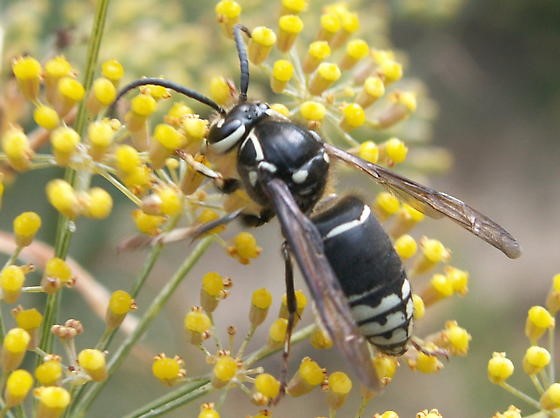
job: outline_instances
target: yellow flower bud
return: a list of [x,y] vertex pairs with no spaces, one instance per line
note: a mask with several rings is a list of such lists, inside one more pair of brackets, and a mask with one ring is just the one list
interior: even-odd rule
[[532,306],[529,310],[525,326],[525,333],[528,339],[534,344],[546,331],[555,327],[555,320],[553,316],[543,307],[539,306]]
[[394,243],[395,252],[396,251],[400,258],[404,260],[409,259],[415,255],[417,251],[417,244],[414,238],[408,234],[404,234],[399,237]]
[[168,386],[172,386],[185,377],[186,373],[182,367],[184,363],[180,357],[176,356],[172,358],[166,357],[163,353],[154,357],[154,360],[152,364],[152,372],[154,376],[164,384]]
[[190,312],[187,313],[184,319],[184,327],[187,332],[187,336],[190,343],[194,345],[200,345],[204,339],[208,338],[212,324],[211,320],[206,313],[204,313],[200,307],[193,307]]
[[302,103],[300,107],[300,113],[302,117],[308,121],[321,122],[324,118],[326,114],[326,110],[325,106],[321,103],[313,101],[307,101]]
[[506,357],[505,353],[494,352],[491,359],[489,360],[487,368],[488,373],[488,377],[491,382],[495,384],[500,384],[504,382],[513,374],[514,370],[514,366],[512,362]]
[[63,368],[59,357],[54,357],[52,358],[48,358],[35,369],[35,376],[39,384],[43,386],[58,386],[63,376]]
[[257,258],[260,254],[262,250],[257,244],[256,238],[251,233],[247,232],[242,232],[234,237],[233,241],[233,245],[228,247],[228,252],[230,256],[234,257],[242,264],[249,264],[251,259]]
[[21,128],[16,126],[9,126],[2,136],[1,143],[2,149],[6,156],[11,167],[15,170],[20,172],[25,171],[30,167],[33,152],[30,146],[28,138]]
[[550,353],[546,349],[542,347],[536,346],[530,346],[526,351],[525,355],[523,359],[523,368],[525,372],[530,375],[533,375],[538,373],[545,367],[550,363],[551,357]]
[[334,410],[341,408],[344,404],[352,388],[352,382],[350,378],[345,373],[341,372],[335,372],[330,374],[328,378],[328,383],[327,402],[330,408]]
[[309,44],[308,51],[303,63],[303,71],[307,74],[309,74],[315,70],[323,60],[327,58],[331,55],[331,50],[328,42],[324,41],[316,41]]
[[341,72],[339,68],[336,64],[323,62],[318,66],[316,70],[311,76],[308,87],[309,92],[314,95],[320,95],[328,88],[340,78]]
[[13,222],[13,229],[15,237],[16,243],[19,247],[24,247],[30,245],[41,225],[41,218],[34,212],[24,212],[16,217]]
[[71,219],[76,218],[80,212],[81,208],[76,194],[72,186],[67,182],[61,179],[56,179],[51,181],[47,185],[47,196],[50,203],[57,211]]
[[253,64],[258,65],[262,63],[268,56],[277,39],[276,35],[273,30],[270,29],[263,26],[257,26],[252,31],[248,46],[248,58]]
[[99,382],[104,380],[108,377],[108,373],[106,365],[105,355],[102,351],[95,349],[84,349],[79,353],[78,358],[78,362],[81,368],[90,376],[93,381]]
[[29,372],[21,368],[10,373],[6,382],[4,393],[5,405],[7,408],[11,408],[20,404],[23,402],[33,385],[33,378]]
[[103,62],[101,66],[101,71],[103,76],[110,80],[116,87],[118,83],[124,76],[124,69],[122,65],[118,60],[114,59],[110,59]]
[[287,391],[291,396],[298,397],[310,392],[314,388],[322,383],[325,378],[325,372],[318,364],[309,357],[303,358],[297,371],[288,384]]
[[42,68],[40,63],[34,58],[29,56],[21,57],[15,59],[12,64],[12,70],[22,94],[29,100],[33,101],[36,100],[39,92],[40,80]]
[[261,288],[253,292],[251,299],[251,304],[249,316],[250,322],[253,327],[256,327],[262,323],[266,318],[269,309],[272,302],[272,296],[270,292],[265,288]]
[[238,369],[238,363],[236,359],[227,354],[218,357],[214,366],[213,370],[213,374],[212,383],[214,387],[218,388],[222,387],[228,383],[236,376]]
[[368,107],[385,94],[385,86],[381,77],[371,76],[364,81],[363,86],[356,98],[356,103],[364,108]]
[[24,270],[21,267],[13,265],[9,265],[0,271],[0,288],[2,291],[2,297],[6,303],[15,303],[18,299],[21,293],[25,278]]
[[369,52],[369,46],[364,40],[360,39],[354,39],[347,43],[346,48],[345,54],[341,60],[339,66],[343,70],[348,70],[354,67],[359,61],[368,56]]
[[362,107],[355,103],[345,105],[342,109],[342,113],[343,117],[340,123],[341,128],[346,131],[350,131],[354,129],[358,128],[364,124],[366,120],[366,116],[364,111]]
[[560,383],[554,383],[548,387],[542,395],[540,399],[540,404],[543,409],[548,411],[551,410],[556,409],[560,407]]
[[258,375],[255,379],[254,385],[255,391],[261,394],[265,397],[270,400],[275,399],[279,395],[280,391],[280,382],[273,376],[267,373],[263,373]]
[[277,45],[279,50],[283,52],[288,52],[292,47],[296,40],[298,35],[303,29],[303,21],[296,15],[287,15],[280,16],[278,23],[279,28],[278,41]]
[[33,116],[36,123],[47,130],[52,130],[58,127],[60,123],[60,119],[58,114],[55,109],[51,107],[46,105],[40,104],[35,108]]
[[294,72],[294,68],[290,61],[282,59],[283,60],[277,60],[273,65],[271,81],[271,86],[272,90],[276,93],[281,93],[284,89],[292,77]]
[[69,392],[65,388],[53,386],[45,387],[36,388],[35,395],[38,401],[38,406],[36,414],[36,418],[57,418],[61,416],[69,404],[71,399]]
[[110,298],[105,317],[106,324],[109,329],[114,329],[119,326],[130,311],[136,309],[136,304],[133,298],[128,292],[121,290],[117,290],[112,293]]
[[22,362],[30,343],[31,337],[24,329],[18,328],[11,328],[6,334],[3,341],[1,357],[1,363],[3,371],[12,371],[18,368]]

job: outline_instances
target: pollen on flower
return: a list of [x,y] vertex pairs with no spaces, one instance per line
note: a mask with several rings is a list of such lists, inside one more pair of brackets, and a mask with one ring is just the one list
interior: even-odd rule
[[201,406],[199,416],[198,414],[197,418],[220,418],[220,414],[214,409],[214,404],[212,403],[206,403]]
[[80,142],[80,137],[78,133],[70,127],[65,126],[61,126],[52,131],[50,140],[57,165],[64,166],[68,165]]
[[532,346],[527,349],[523,359],[523,368],[525,372],[529,375],[533,375],[538,373],[545,367],[550,363],[551,357],[549,351],[542,347],[536,346]]
[[398,199],[392,194],[388,192],[380,192],[376,197],[374,205],[374,209],[378,217],[382,220],[384,220],[395,214],[400,208],[400,203]]
[[161,123],[156,126],[154,130],[153,138],[156,140],[168,150],[172,151],[183,146],[185,143],[185,139],[183,135],[177,130],[169,124]]
[[38,125],[48,130],[52,130],[58,127],[60,123],[60,119],[58,114],[55,109],[47,105],[39,104],[35,109],[33,114],[34,120]]
[[184,131],[187,140],[189,145],[193,145],[197,148],[204,137],[208,134],[208,121],[204,119],[200,119],[197,115],[190,115],[183,118],[181,125]]
[[210,81],[210,97],[217,103],[221,105],[225,105],[229,103],[233,98],[232,93],[232,87],[229,82],[225,78],[220,76],[221,77],[212,77]]
[[283,344],[286,338],[286,335],[288,323],[287,319],[283,318],[277,318],[271,325],[269,329],[269,333],[268,344],[273,347]]
[[412,297],[414,309],[414,317],[417,321],[425,316],[426,307],[425,304],[423,300],[419,295],[413,293]]
[[225,355],[220,355],[217,359],[213,369],[213,377],[212,382],[215,387],[221,387],[228,383],[236,376],[239,366],[237,360],[232,357],[228,354],[223,354]]
[[321,103],[313,101],[307,101],[302,103],[300,107],[300,113],[302,117],[308,121],[315,121],[319,122],[323,120],[326,114],[326,110],[325,106]]
[[103,62],[101,66],[101,72],[103,76],[110,80],[114,84],[118,83],[118,81],[122,79],[124,75],[124,69],[122,65],[118,60],[114,59],[110,59]]
[[53,257],[46,262],[45,269],[45,275],[52,278],[57,278],[63,282],[67,282],[74,278],[70,267],[66,261],[62,259],[57,257]]
[[150,95],[141,93],[136,96],[132,99],[130,104],[132,112],[139,116],[143,117],[147,117],[151,115],[156,109],[156,100]]
[[437,263],[448,260],[450,256],[449,250],[445,247],[441,241],[434,239],[430,239],[426,238],[421,241],[421,247],[423,254],[429,261],[433,263]]
[[331,55],[331,49],[327,41],[315,41],[310,44],[308,48],[307,54],[304,60],[303,67],[304,72],[308,74],[314,71],[319,65],[323,61]]
[[338,16],[334,14],[330,13],[326,13],[321,15],[320,22],[320,30],[317,36],[317,40],[331,41],[336,33],[340,31],[341,27],[341,22]]
[[396,357],[392,356],[385,355],[379,352],[373,359],[372,361],[378,376],[380,377],[385,385],[389,383],[396,373],[397,369],[400,366]]
[[21,328],[11,328],[6,334],[2,343],[1,364],[4,371],[11,371],[17,369],[21,363],[30,344],[31,338],[28,332]]
[[141,165],[141,161],[139,153],[136,149],[129,145],[119,145],[115,152],[115,159],[117,167],[121,172],[126,173],[131,173]]
[[259,326],[265,320],[272,302],[272,296],[270,292],[266,288],[262,288],[254,291],[251,297],[251,303],[249,315],[249,319],[252,326],[255,327]]
[[385,84],[387,85],[399,80],[402,78],[403,72],[402,65],[396,61],[389,59],[385,59],[379,62],[377,72],[382,79],[383,79]]
[[257,245],[257,241],[253,234],[246,232],[242,232],[234,237],[233,241],[233,245],[228,247],[228,252],[231,256],[236,258],[242,264],[248,264],[252,259],[256,258],[261,254],[262,248]]
[[43,315],[35,308],[29,309],[17,309],[12,312],[14,316],[18,327],[23,329],[30,333],[34,330],[38,329],[41,324],[43,319]]
[[334,83],[341,77],[341,73],[340,69],[337,64],[324,62],[318,65],[316,70],[311,76],[308,87],[309,92],[314,95],[319,95],[322,93]]
[[220,297],[224,290],[224,279],[219,273],[215,272],[208,272],[203,276],[202,281],[202,290],[209,295],[215,297]]
[[494,352],[491,359],[489,360],[487,368],[488,377],[491,382],[495,384],[500,384],[504,382],[513,374],[514,370],[514,366],[512,362],[507,358],[505,353]]
[[281,93],[284,89],[292,77],[294,72],[294,68],[290,61],[283,59],[274,62],[272,71],[271,86],[272,90],[276,93]]
[[82,84],[77,80],[71,77],[64,77],[59,80],[58,86],[58,90],[61,95],[65,98],[75,103],[83,99],[85,94],[85,90]]
[[248,55],[249,59],[253,64],[258,65],[265,61],[277,41],[277,37],[272,29],[262,26],[257,26],[252,30],[248,48]]
[[435,373],[441,369],[443,365],[436,356],[427,354],[422,352],[418,352],[416,359],[412,359],[408,361],[409,367],[422,373],[429,374]]
[[553,383],[548,387],[542,395],[540,399],[540,404],[543,409],[549,411],[560,407],[560,383]]
[[452,284],[454,293],[461,295],[468,293],[469,272],[450,266],[446,266],[444,270],[445,274],[448,279]]
[[128,313],[136,308],[136,304],[133,298],[128,292],[121,290],[116,290],[111,295],[105,316],[105,320],[108,328],[113,329],[120,325]]
[[5,403],[8,408],[21,404],[26,397],[33,385],[33,378],[29,372],[21,368],[10,373],[7,379],[4,394]]
[[13,265],[9,265],[0,271],[0,288],[2,291],[2,296],[3,300],[7,303],[15,303],[19,298],[25,280],[25,276],[24,272],[21,267]]
[[393,137],[388,140],[381,145],[382,150],[392,164],[397,164],[402,162],[406,159],[408,152],[408,147],[400,139]]
[[534,306],[529,309],[525,326],[525,334],[528,338],[533,344],[549,329],[555,328],[555,319],[544,307],[540,306]]
[[352,388],[352,382],[348,375],[342,372],[335,372],[330,374],[327,381],[328,383],[327,402],[330,408],[334,410],[339,409],[345,403],[346,399]]
[[216,4],[215,8],[215,12],[218,22],[222,25],[225,35],[229,37],[233,37],[233,28],[236,23],[238,23],[242,10],[241,6],[236,1],[230,0],[222,0]]
[[2,149],[8,159],[8,162],[13,169],[17,171],[24,171],[28,169],[31,163],[31,159],[33,152],[30,146],[28,138],[21,128],[17,126],[10,126],[4,133],[1,141]]
[[15,59],[12,64],[12,70],[22,94],[29,100],[34,100],[38,97],[41,72],[41,64],[35,58],[28,56]]
[[30,245],[36,234],[41,226],[41,219],[39,215],[34,212],[30,211],[28,212],[24,212],[19,215],[14,219],[13,224],[13,229],[15,237],[16,243],[19,247],[24,247]]
[[117,92],[115,86],[112,81],[104,77],[100,77],[94,81],[90,95],[88,99],[88,108],[92,113],[96,114],[103,108],[109,105],[113,102],[116,97]]
[[57,385],[63,376],[63,368],[59,357],[55,357],[53,358],[48,358],[35,369],[35,376],[37,380],[41,385],[46,386],[53,386]]
[[105,355],[102,351],[95,349],[84,349],[79,353],[78,358],[78,363],[87,373],[92,379],[97,382],[105,380],[108,376],[108,371],[107,371]]
[[332,348],[334,343],[330,337],[321,327],[317,327],[311,335],[310,338],[310,343],[313,348],[321,350],[324,349],[328,349]]
[[405,260],[409,259],[415,255],[417,251],[417,244],[415,239],[411,236],[407,234],[403,234],[399,238],[395,240],[394,245],[395,250],[401,259]]
[[59,55],[49,60],[45,63],[45,78],[48,83],[50,79],[51,80],[57,80],[65,76],[70,76],[73,72],[72,66],[64,56]]
[[57,211],[71,219],[76,218],[80,212],[80,208],[77,196],[72,186],[67,182],[61,179],[56,179],[51,181],[47,185],[47,196],[50,203]]
[[52,417],[54,418],[59,417],[69,404],[71,400],[69,392],[65,388],[54,386],[43,386],[36,389],[34,393],[39,403],[36,417]]
[[307,10],[308,4],[308,0],[282,0],[282,14],[298,14],[302,12]]
[[184,321],[184,327],[187,332],[187,336],[191,344],[196,345],[200,345],[204,339],[205,339],[209,336],[209,332],[212,326],[212,322],[209,316],[199,307],[194,306],[185,316]]
[[279,103],[274,103],[270,105],[270,108],[281,115],[287,117],[289,117],[290,113],[290,111],[286,105]]
[[365,160],[373,163],[377,163],[379,156],[379,149],[376,143],[370,140],[368,140],[361,143],[358,148],[357,155],[361,158]]
[[362,59],[366,57],[369,53],[369,46],[364,40],[360,39],[354,39],[347,43],[346,47],[346,51],[339,65],[342,70],[347,70],[352,68]]
[[177,356],[171,358],[162,353],[154,357],[154,360],[152,364],[152,372],[155,377],[163,383],[169,386],[171,386],[181,379],[185,377],[186,373],[184,369],[182,368],[184,364],[182,359]]
[[166,219],[164,216],[156,215],[150,215],[139,209],[137,209],[132,212],[133,219],[138,230],[143,233],[149,235],[154,236],[160,233],[160,227],[162,226]]
[[97,121],[95,121],[89,124],[88,129],[88,137],[90,146],[89,153],[95,161],[99,161],[103,158],[108,149],[113,142],[113,137],[115,132],[111,123],[108,119]]
[[301,396],[309,392],[324,381],[325,377],[325,371],[314,361],[308,357],[303,358],[297,371],[288,384],[287,391],[290,395],[296,397]]
[[295,15],[284,15],[279,18],[278,23],[279,30],[277,47],[280,51],[285,52],[289,51],[292,47],[296,39],[298,34],[302,31],[304,26],[303,22],[299,16]]
[[269,399],[273,399],[277,397],[280,392],[280,388],[281,384],[275,377],[270,374],[266,373],[260,373],[255,379],[254,383],[254,387],[256,391],[264,396]]
[[160,208],[162,214],[169,216],[173,216],[177,215],[182,212],[183,206],[183,197],[181,193],[175,187],[167,186],[161,186],[156,189],[156,193],[159,198],[161,202]]
[[370,76],[364,81],[363,86],[356,98],[356,103],[364,108],[368,107],[385,94],[385,86],[383,81],[380,77],[376,76]]
[[464,356],[467,354],[469,347],[469,343],[472,337],[467,331],[467,330],[459,326],[456,321],[446,321],[445,328],[442,333],[443,347],[447,349],[451,354],[459,356]]
[[355,129],[363,125],[366,120],[366,116],[364,111],[362,107],[355,103],[345,104],[342,109],[342,113],[343,117],[340,123],[340,125],[343,130],[348,131]]

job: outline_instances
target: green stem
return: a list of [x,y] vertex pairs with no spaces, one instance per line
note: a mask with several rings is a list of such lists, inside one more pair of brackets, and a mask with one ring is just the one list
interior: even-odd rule
[[209,236],[199,241],[197,245],[189,256],[179,268],[167,284],[161,290],[140,320],[135,330],[119,347],[115,352],[108,364],[108,370],[109,378],[103,382],[91,384],[85,391],[82,397],[77,402],[74,408],[74,413],[70,416],[77,417],[84,416],[90,405],[95,399],[97,395],[126,358],[132,348],[145,333],[148,327],[156,317],[179,285],[212,243],[215,237]]
[[[204,377],[194,382],[188,383],[160,397],[129,414],[124,416],[124,418],[144,418],[160,416],[210,392],[214,389],[208,377]],[[275,348],[264,347],[249,355],[244,362],[245,367],[249,368],[250,364],[267,357],[281,350],[284,347],[281,345]],[[304,328],[293,334],[290,344],[295,344],[309,337],[316,328],[316,324],[312,324]]]
[[507,383],[504,382],[500,384],[500,388],[501,387],[515,396],[529,404],[537,409],[540,409],[540,405],[538,401],[532,398],[528,395],[521,391],[515,388]]
[[[105,25],[109,0],[99,0],[97,7],[92,34],[90,40],[83,84],[86,91],[88,91],[92,85],[98,58],[99,50]],[[43,326],[42,326],[39,346],[46,352],[50,352],[53,344],[53,336],[50,331],[56,320],[61,297],[59,292],[48,296],[45,308]],[[55,243],[55,256],[65,259],[68,252],[71,238],[74,230],[72,221],[60,214],[57,229]],[[76,120],[75,129],[81,137],[85,130],[87,115],[86,111],[85,100],[80,103]],[[76,178],[75,170],[67,169],[65,173],[65,178],[70,184],[74,185]]]

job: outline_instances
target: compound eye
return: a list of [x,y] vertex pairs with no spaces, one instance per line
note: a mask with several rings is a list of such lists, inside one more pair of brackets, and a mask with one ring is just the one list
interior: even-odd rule
[[242,121],[236,118],[228,118],[228,119],[216,121],[216,124],[211,127],[208,137],[208,145],[214,150],[219,153],[225,153],[235,146],[244,136],[246,128]]

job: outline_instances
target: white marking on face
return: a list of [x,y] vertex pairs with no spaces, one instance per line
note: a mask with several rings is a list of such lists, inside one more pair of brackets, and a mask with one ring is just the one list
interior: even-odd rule
[[[400,298],[396,294],[392,294],[383,298],[377,306],[373,307],[366,305],[362,304],[351,307],[353,317],[358,321],[366,320],[375,317],[391,310],[398,306],[402,303]],[[352,302],[352,298],[349,298],[349,301]],[[356,297],[355,295],[352,297]]]
[[250,171],[248,174],[249,181],[252,187],[253,185],[253,188],[256,184],[258,177],[258,175],[256,171]]
[[367,220],[371,213],[370,209],[367,205],[363,205],[363,210],[359,218],[342,224],[335,227],[329,231],[325,238],[328,239],[343,233],[352,229],[362,224]]
[[210,145],[212,149],[219,153],[224,153],[231,148],[242,138],[245,133],[245,125],[241,124],[236,130],[226,137],[215,143]]
[[407,322],[403,312],[399,311],[390,314],[386,316],[386,320],[385,324],[381,324],[377,321],[373,321],[359,326],[360,331],[365,335],[378,335],[390,331],[397,329]]
[[308,176],[309,172],[306,170],[301,169],[292,174],[292,179],[296,184],[300,184],[305,182]]
[[275,173],[277,171],[277,167],[273,164],[265,161],[261,161],[258,166],[260,170],[261,169],[262,169],[271,173]]

